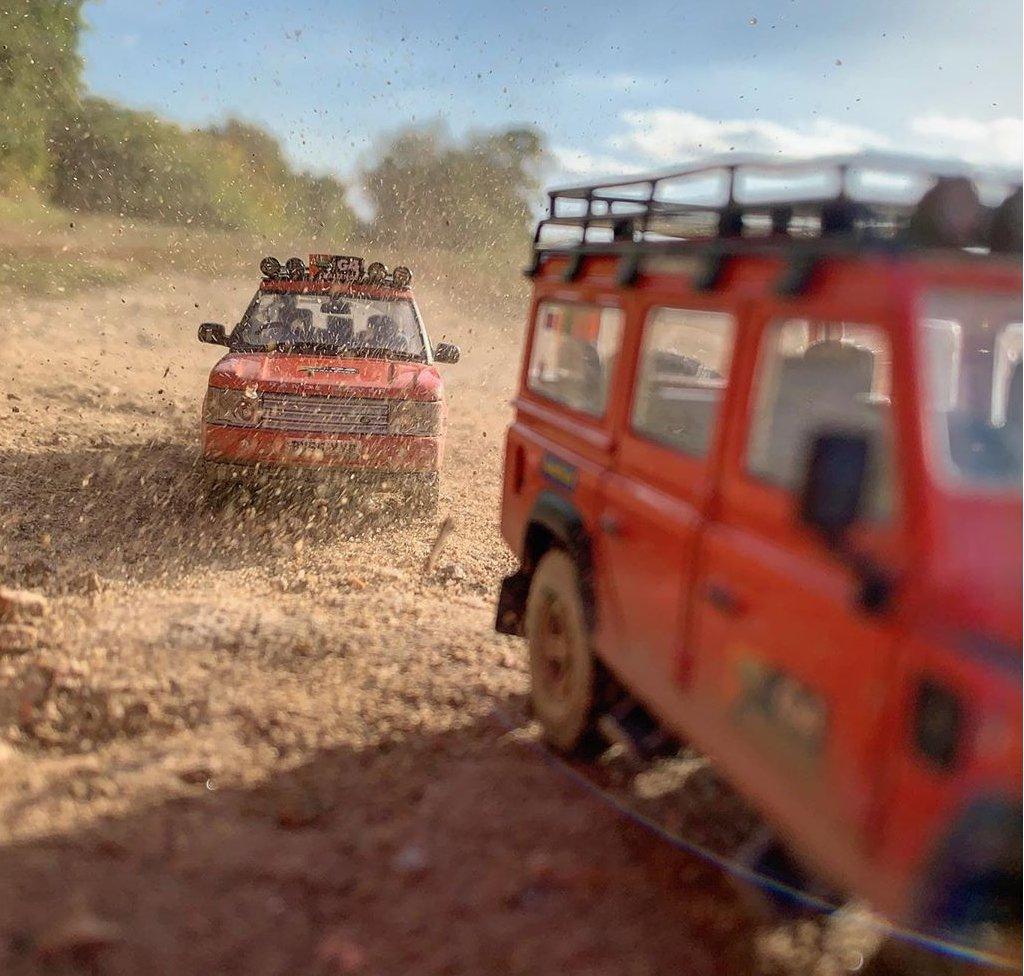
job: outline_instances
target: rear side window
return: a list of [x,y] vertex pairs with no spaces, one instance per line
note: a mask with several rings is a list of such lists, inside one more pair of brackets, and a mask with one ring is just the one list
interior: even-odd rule
[[549,399],[595,417],[603,416],[606,409],[611,378],[621,343],[623,322],[621,309],[607,307],[561,303],[542,303],[538,307],[527,383],[530,389]]
[[893,436],[890,395],[891,359],[889,342],[884,332],[876,327],[854,324],[790,319],[770,324],[766,333],[755,381],[753,415],[746,462],[749,472],[764,481],[795,492],[802,482],[813,440],[822,433],[835,432],[867,434],[871,445],[871,466],[865,502],[866,514],[877,520],[891,514],[893,495],[892,452]]
[[638,434],[687,454],[700,457],[707,454],[722,400],[734,342],[735,320],[724,313],[662,307],[651,310],[645,327],[633,403],[632,426]]

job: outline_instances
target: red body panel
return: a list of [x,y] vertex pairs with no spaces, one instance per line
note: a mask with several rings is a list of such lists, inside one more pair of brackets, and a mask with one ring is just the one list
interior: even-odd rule
[[364,469],[369,471],[434,472],[439,470],[443,462],[444,439],[440,437],[398,435],[329,435],[314,433],[249,430],[243,428],[203,424],[203,458],[209,461],[266,467],[291,467],[309,469]]
[[[564,281],[565,259],[549,256],[535,278],[531,322],[540,301],[608,304],[623,308],[626,328],[613,373],[607,414],[600,422],[576,413],[529,390],[530,332],[513,423],[508,431],[501,527],[509,546],[522,558],[532,512],[541,491],[554,492],[577,510],[589,536],[599,656],[666,726],[711,754],[727,777],[763,811],[803,858],[838,883],[896,917],[913,920],[942,840],[971,801],[992,796],[1019,808],[1021,788],[1021,503],[1019,493],[958,494],[940,481],[924,448],[918,306],[922,291],[940,283],[1019,294],[1021,273],[1010,261],[867,256],[825,259],[804,294],[782,298],[775,286],[787,266],[783,258],[735,256],[711,291],[692,287],[696,257],[651,260],[633,287],[618,285],[614,256],[586,257],[574,281]],[[896,512],[885,528],[858,529],[853,541],[893,582],[891,606],[883,613],[868,612],[857,605],[858,579],[796,516],[793,495],[754,479],[743,469],[752,411],[751,390],[766,322],[789,317],[870,325],[886,338],[892,357],[891,421],[895,435]],[[659,306],[729,312],[737,321],[732,362],[709,453],[698,460],[639,437],[629,428],[634,381],[646,313]],[[776,671],[800,692],[806,720],[823,724],[812,751],[794,750],[743,710],[743,681],[750,669]],[[962,751],[955,770],[932,769],[912,748],[915,694],[929,676],[954,692],[965,708]],[[566,465],[579,476],[562,480],[544,475],[553,462]]]

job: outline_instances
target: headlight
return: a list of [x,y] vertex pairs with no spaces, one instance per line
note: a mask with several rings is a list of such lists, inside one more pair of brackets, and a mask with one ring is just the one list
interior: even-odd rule
[[440,434],[442,423],[442,404],[438,401],[427,401],[397,400],[391,402],[389,412],[389,432],[393,434],[432,436]]
[[252,389],[240,390],[209,387],[204,404],[204,421],[214,424],[247,427],[258,427],[262,419],[262,399],[259,393]]

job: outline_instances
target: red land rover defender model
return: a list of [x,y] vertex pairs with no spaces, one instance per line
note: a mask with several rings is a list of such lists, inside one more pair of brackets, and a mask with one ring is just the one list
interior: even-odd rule
[[390,273],[377,261],[364,269],[362,258],[314,254],[307,265],[293,257],[284,266],[269,256],[260,263],[263,279],[245,314],[229,336],[220,324],[205,323],[199,327],[199,341],[229,346],[229,352],[213,368],[203,409],[202,455],[212,481],[265,480],[291,475],[369,480],[401,487],[428,512],[436,510],[445,431],[444,385],[434,363],[457,363],[459,347],[443,342],[432,348],[410,289],[410,270],[398,266]]
[[534,713],[552,746],[576,754],[592,746],[598,718],[684,737],[712,755],[722,773],[761,810],[800,863],[897,920],[947,934],[991,923],[1019,931],[1021,907],[1021,192],[1016,180],[986,182],[967,170],[937,173],[905,159],[856,157],[797,164],[751,159],[550,192],[549,216],[538,225],[524,366],[506,448],[501,528],[520,565],[501,587],[496,628],[528,640]]

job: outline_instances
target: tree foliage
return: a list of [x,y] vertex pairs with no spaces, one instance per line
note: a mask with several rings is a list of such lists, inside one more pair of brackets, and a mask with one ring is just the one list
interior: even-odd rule
[[189,131],[144,112],[125,109],[101,99],[88,98],[54,131],[52,194],[56,203],[77,210],[114,213],[130,217],[272,234],[286,232],[348,237],[356,226],[355,216],[345,201],[345,187],[333,177],[318,177],[292,172],[276,140],[262,130],[234,119],[210,129]]
[[[337,178],[295,172],[275,138],[260,128],[234,119],[206,129],[188,130],[147,112],[128,109],[101,98],[83,96],[78,43],[82,29],[82,0],[0,0],[0,193],[36,189],[64,207],[136,218],[343,242],[357,229],[358,221],[346,201],[346,188]],[[503,247],[520,242],[526,230],[544,158],[543,138],[532,128],[517,128],[453,139],[441,123],[404,129],[383,144],[365,176],[365,189],[374,209],[374,236],[408,245],[453,249]]]
[[513,128],[498,132],[472,134],[460,142],[452,138],[442,123],[435,123],[401,130],[379,150],[376,160],[365,173],[365,189],[374,208],[374,228],[380,236],[445,248],[482,247],[507,247],[521,240],[529,224],[531,209],[539,191],[539,176],[546,155],[542,136],[533,128]]
[[47,147],[48,137],[55,120],[78,96],[82,63],[76,50],[82,24],[81,16],[82,0],[4,0],[0,5],[0,191],[44,185],[50,171]]

